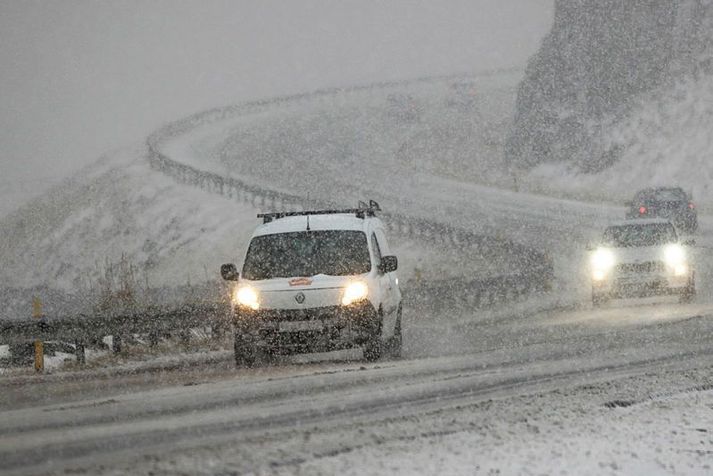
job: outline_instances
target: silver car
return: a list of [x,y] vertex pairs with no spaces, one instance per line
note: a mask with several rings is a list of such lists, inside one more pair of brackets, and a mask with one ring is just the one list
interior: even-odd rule
[[682,302],[690,302],[696,294],[695,279],[695,271],[692,259],[692,249],[693,241],[681,241],[673,224],[667,220],[655,219],[639,219],[624,222],[610,226],[605,230],[600,245],[591,251],[592,300],[595,307],[613,298],[640,297],[655,295],[679,295]]

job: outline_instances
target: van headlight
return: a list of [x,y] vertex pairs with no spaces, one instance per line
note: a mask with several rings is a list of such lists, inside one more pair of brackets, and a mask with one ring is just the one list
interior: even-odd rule
[[599,248],[593,253],[591,258],[592,274],[593,279],[600,281],[604,279],[609,271],[614,267],[616,260],[613,252],[606,248]]
[[233,295],[233,303],[237,305],[248,307],[254,310],[258,310],[260,306],[259,303],[259,299],[257,291],[253,288],[249,286],[243,286],[235,288]]
[[683,247],[677,244],[673,244],[667,246],[664,250],[664,260],[668,266],[677,270],[686,265],[686,255]]
[[346,306],[358,301],[360,301],[367,298],[368,294],[368,286],[363,282],[359,281],[355,281],[347,285],[343,292],[342,301],[342,305]]
[[674,274],[676,277],[680,277],[688,275],[689,271],[688,265],[684,264],[679,264],[674,267]]

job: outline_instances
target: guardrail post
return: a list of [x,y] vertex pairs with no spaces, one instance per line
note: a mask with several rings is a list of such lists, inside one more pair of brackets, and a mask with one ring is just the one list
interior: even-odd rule
[[190,344],[190,330],[188,329],[183,329],[179,331],[179,337],[181,345],[185,347],[189,346]]
[[85,348],[84,344],[76,340],[75,345],[75,352],[77,363],[83,366],[86,362]]
[[112,349],[113,353],[120,353],[122,349],[122,340],[121,335],[112,335]]
[[[36,372],[40,373],[44,371],[44,345],[42,341],[38,339],[34,341],[34,368]],[[44,315],[42,311],[42,303],[39,297],[33,297],[33,318],[38,320],[42,319]]]
[[153,348],[157,346],[159,342],[159,333],[156,329],[152,329],[149,333],[148,337],[149,345],[149,346]]

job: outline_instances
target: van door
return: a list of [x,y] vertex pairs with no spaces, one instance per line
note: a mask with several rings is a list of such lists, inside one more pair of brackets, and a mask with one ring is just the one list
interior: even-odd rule
[[[379,272],[379,279],[382,295],[382,306],[384,314],[384,320],[385,336],[390,338],[393,334],[396,322],[399,299],[395,282],[396,276],[396,272],[384,273]],[[375,250],[375,256],[378,252],[378,259],[380,264],[382,256],[388,256],[390,252],[384,231],[380,228],[376,228],[372,237]]]

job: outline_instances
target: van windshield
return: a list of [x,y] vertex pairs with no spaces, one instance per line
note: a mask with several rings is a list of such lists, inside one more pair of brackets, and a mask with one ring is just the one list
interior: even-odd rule
[[360,231],[331,230],[306,231],[258,236],[251,241],[243,268],[243,277],[250,280],[259,280],[283,277],[307,277],[321,274],[339,276],[362,274],[370,271],[371,265],[366,235]]
[[603,239],[604,244],[615,247],[636,247],[655,246],[677,241],[676,233],[672,225],[666,224],[658,224],[636,225],[631,225],[618,226],[606,228]]

